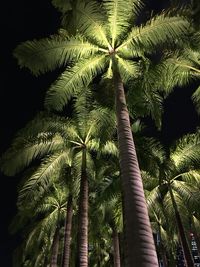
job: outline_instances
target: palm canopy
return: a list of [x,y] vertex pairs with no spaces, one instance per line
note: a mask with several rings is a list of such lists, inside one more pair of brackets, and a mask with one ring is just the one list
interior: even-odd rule
[[[63,107],[74,94],[76,90],[90,83],[94,77],[100,74],[110,78],[112,77],[113,64],[117,62],[118,68],[122,79],[125,83],[129,80],[138,76],[141,72],[139,64],[139,60],[154,52],[156,46],[168,42],[172,42],[182,34],[188,27],[188,22],[179,17],[171,17],[164,13],[153,18],[143,25],[137,26],[137,17],[142,5],[142,1],[129,0],[128,3],[121,0],[105,0],[100,4],[95,1],[85,1],[79,0],[73,2],[71,12],[71,22],[75,27],[72,33],[63,30],[58,34],[39,40],[28,41],[21,44],[16,48],[14,54],[18,59],[20,66],[28,68],[36,75],[50,71],[58,67],[65,67],[64,71],[47,92],[46,101],[47,106],[60,111]],[[69,12],[67,14],[63,16],[69,16]],[[63,27],[67,27],[64,22]]]
[[[45,260],[50,261],[50,252],[52,244],[54,234],[57,227],[60,229],[63,223],[65,217],[66,211],[66,204],[69,191],[60,184],[54,183],[51,187],[49,191],[44,195],[40,202],[35,205],[34,209],[29,209],[27,212],[27,209],[20,209],[12,223],[12,229],[15,230],[16,226],[21,228],[23,236],[22,248],[23,250],[19,267],[22,264],[30,264],[27,266],[45,266]],[[19,224],[20,219],[21,223]]]
[[24,174],[25,179],[19,193],[19,203],[26,203],[27,198],[31,200],[34,196],[37,199],[52,185],[53,181],[58,180],[61,176],[68,180],[71,179],[65,170],[68,166],[73,169],[73,177],[80,177],[82,148],[86,148],[88,164],[88,172],[93,164],[93,156],[101,151],[103,153],[118,153],[116,145],[111,140],[113,132],[115,128],[115,117],[112,112],[105,108],[96,107],[95,111],[90,103],[90,110],[88,101],[89,95],[79,95],[77,102],[74,102],[74,116],[72,119],[40,112],[24,129],[20,130],[10,147],[1,158],[1,170],[7,175],[12,176],[31,166]]

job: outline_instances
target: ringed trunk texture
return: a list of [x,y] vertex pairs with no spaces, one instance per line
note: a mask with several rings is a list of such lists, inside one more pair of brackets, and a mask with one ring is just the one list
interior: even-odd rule
[[118,267],[122,266],[120,264],[120,255],[119,242],[119,238],[118,233],[116,229],[113,229],[113,255],[114,263],[114,267]]
[[88,267],[88,183],[86,171],[86,153],[84,149],[83,153],[82,168],[81,174],[80,191],[79,204],[78,213],[79,211],[78,220],[77,248],[78,248],[76,263],[76,267]]
[[128,267],[158,267],[158,261],[155,246],[146,203],[144,193],[142,181],[138,162],[130,124],[129,115],[126,102],[123,84],[119,73],[115,69],[114,74],[114,82],[116,93],[116,106],[117,126],[119,150],[119,157],[121,173],[122,190],[123,200],[124,201],[123,205],[125,241],[125,259],[126,257]]
[[183,253],[185,260],[186,267],[194,267],[194,263],[193,260],[187,240],[184,229],[180,215],[178,209],[173,193],[170,185],[168,185],[168,187],[170,194],[173,206],[175,212],[175,216],[178,230],[179,235],[181,244],[183,251]]
[[67,211],[65,223],[64,241],[63,261],[62,267],[69,267],[70,255],[70,245],[72,223],[73,211],[72,201],[72,197],[73,196],[69,195],[67,205]]
[[51,258],[50,267],[57,267],[57,262],[59,247],[59,229],[57,226],[54,236],[52,246],[52,254]]

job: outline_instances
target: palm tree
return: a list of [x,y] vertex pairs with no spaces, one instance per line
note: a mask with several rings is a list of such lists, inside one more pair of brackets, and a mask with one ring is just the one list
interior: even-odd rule
[[19,205],[25,202],[33,197],[36,198],[36,192],[39,191],[41,196],[44,191],[51,185],[52,181],[51,177],[60,171],[67,165],[72,166],[74,171],[73,176],[76,180],[80,180],[78,231],[77,238],[77,264],[83,266],[87,266],[88,258],[88,179],[89,171],[92,167],[93,163],[93,159],[91,153],[97,153],[102,146],[102,153],[110,152],[116,153],[117,149],[107,138],[112,136],[115,126],[115,118],[111,110],[96,107],[95,111],[90,101],[91,96],[88,90],[88,94],[80,94],[74,105],[74,116],[73,120],[63,118],[56,116],[39,116],[29,124],[26,128],[20,132],[18,137],[14,140],[13,144],[4,155],[2,161],[1,168],[7,175],[12,175],[19,171],[36,159],[41,157],[43,160],[39,167],[26,181],[20,191],[19,200]]
[[176,143],[171,149],[168,156],[166,152],[166,156],[162,163],[158,165],[157,174],[150,178],[150,176],[144,174],[144,178],[146,182],[147,187],[153,185],[152,192],[149,196],[148,202],[150,206],[153,204],[156,199],[163,203],[168,217],[172,214],[171,221],[175,221],[187,266],[193,266],[193,261],[189,247],[185,231],[184,226],[189,230],[189,225],[188,218],[189,214],[187,208],[192,199],[195,203],[195,199],[191,196],[197,191],[196,186],[199,185],[200,180],[199,171],[199,149],[200,145],[199,132],[195,134],[189,134],[180,139]]
[[[87,1],[79,0],[72,3],[71,16],[67,13],[66,17],[70,17],[71,23],[70,27],[66,26],[69,33],[62,29],[59,34],[46,39],[30,41],[28,41],[18,46],[14,54],[18,59],[20,66],[26,67],[30,68],[33,73],[37,75],[56,68],[66,66],[68,62],[74,62],[72,66],[66,68],[62,74],[58,79],[50,88],[46,97],[46,106],[60,111],[73,95],[76,90],[90,83],[96,75],[103,74],[108,78],[113,78],[114,83],[117,121],[120,161],[120,166],[122,174],[122,187],[124,203],[124,221],[126,241],[127,262],[128,266],[157,266],[157,259],[145,201],[142,183],[135,148],[131,131],[129,117],[125,99],[124,86],[130,79],[138,76],[139,72],[139,63],[147,54],[151,54],[157,46],[176,39],[187,29],[188,23],[179,17],[171,17],[165,14],[162,14],[153,18],[143,25],[137,27],[137,17],[142,5],[141,1],[130,0],[125,2],[121,0],[106,0],[99,4],[94,1]],[[76,35],[69,34],[71,28]],[[135,23],[134,28],[131,22]]]
[[[59,185],[54,184],[49,191],[40,201],[35,207],[34,210],[29,207],[25,209],[21,208],[12,224],[16,229],[16,220],[18,223],[18,225],[24,233],[23,250],[23,256],[20,260],[20,266],[23,264],[30,264],[30,266],[45,266],[45,261],[53,267],[57,267],[57,263],[59,251],[60,236],[60,232],[63,220],[66,215],[66,210],[67,192]],[[20,221],[25,223],[19,224]]]

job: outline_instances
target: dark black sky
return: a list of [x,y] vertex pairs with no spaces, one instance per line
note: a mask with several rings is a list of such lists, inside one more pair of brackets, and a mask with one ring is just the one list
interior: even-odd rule
[[[19,69],[16,61],[12,56],[12,52],[18,43],[30,39],[44,37],[54,33],[59,23],[59,16],[55,9],[50,5],[50,0],[36,0],[32,1],[22,0],[17,1],[5,1],[1,6],[0,27],[1,25],[0,58],[0,80],[1,84],[0,89],[0,118],[1,122],[0,137],[0,153],[2,153],[8,146],[15,132],[26,124],[42,107],[43,98],[46,90],[55,77],[50,74],[37,78],[33,77],[28,71]],[[163,122],[163,129],[160,135],[162,139],[166,143],[170,143],[174,138],[179,137],[185,133],[194,131],[199,122],[191,101],[190,96],[194,88],[191,86],[187,88],[177,88],[173,94],[166,100],[165,107],[165,112]],[[12,178],[1,175],[1,187],[0,192],[1,214],[0,227],[1,231],[0,236],[0,257],[2,266],[7,267],[11,267],[11,253],[17,240],[8,235],[8,226],[15,211],[16,193],[16,186],[20,177]],[[158,1],[153,1],[155,8]]]

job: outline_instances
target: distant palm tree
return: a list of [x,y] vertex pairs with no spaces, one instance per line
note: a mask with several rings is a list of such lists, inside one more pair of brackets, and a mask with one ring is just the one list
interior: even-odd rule
[[152,187],[151,193],[148,195],[147,200],[148,206],[154,210],[154,201],[160,201],[166,209],[164,209],[168,217],[172,216],[170,220],[171,222],[175,221],[187,266],[193,266],[193,261],[189,247],[187,238],[184,227],[185,225],[189,231],[189,224],[188,217],[190,213],[188,212],[190,203],[198,201],[193,196],[200,184],[200,174],[199,172],[200,156],[199,150],[200,146],[200,140],[199,131],[195,134],[189,134],[178,140],[174,146],[170,150],[170,154],[166,153],[166,157],[159,163],[158,161],[157,175],[155,174],[152,178],[144,172],[143,175],[144,183],[146,188]]
[[[131,79],[138,76],[141,71],[139,62],[143,60],[147,54],[154,52],[157,45],[162,45],[167,42],[173,42],[182,34],[187,31],[188,23],[179,17],[171,17],[166,14],[162,14],[153,18],[143,25],[138,26],[138,15],[142,5],[141,1],[130,0],[126,1],[120,0],[106,0],[99,4],[94,1],[88,1],[78,0],[71,3],[71,14],[68,14],[64,17],[70,18],[71,26],[67,26],[67,30],[73,29],[74,36],[69,34],[63,30],[60,31],[60,35],[55,35],[48,38],[37,41],[28,41],[18,46],[14,54],[18,59],[20,66],[24,66],[30,68],[33,73],[37,75],[54,69],[58,67],[62,67],[73,62],[72,66],[67,66],[63,73],[58,79],[50,88],[46,97],[46,106],[60,111],[63,107],[74,94],[75,91],[91,82],[95,76],[102,74],[108,78],[113,78],[115,94],[119,147],[120,161],[122,176],[122,187],[124,203],[124,219],[126,242],[126,249],[128,266],[157,266],[157,259],[144,196],[143,188],[130,126],[128,110],[127,109],[124,91],[124,85]],[[54,1],[55,4],[62,9],[62,1]],[[70,9],[65,4],[64,11]]]
[[[20,267],[24,264],[27,266],[43,266],[48,263],[52,267],[57,267],[57,262],[59,250],[60,238],[60,232],[63,221],[66,215],[67,192],[62,188],[58,185],[54,185],[50,190],[40,201],[35,207],[34,210],[32,209],[19,210],[17,215],[15,219],[12,224],[16,227],[14,224],[18,223],[17,227],[24,231],[24,239],[22,247],[23,249],[23,256],[20,260]],[[20,222],[25,222],[25,224]]]

